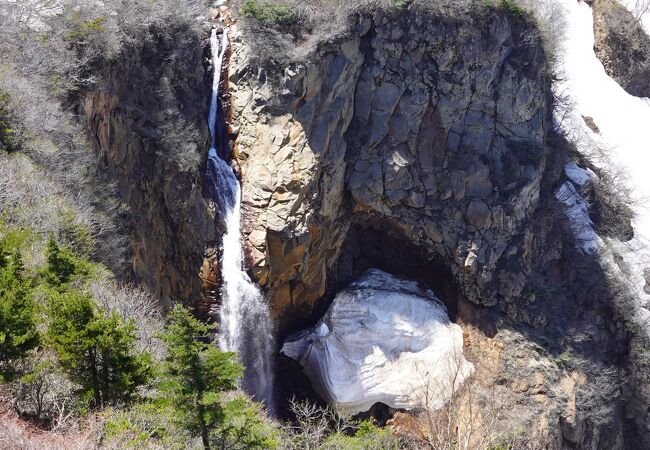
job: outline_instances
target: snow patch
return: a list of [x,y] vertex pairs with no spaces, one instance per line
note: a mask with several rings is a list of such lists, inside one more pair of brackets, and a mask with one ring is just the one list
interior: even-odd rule
[[571,161],[565,165],[565,173],[567,176],[576,186],[581,187],[583,186],[592,180],[597,178],[596,174],[591,171],[586,170],[579,166],[573,161]]
[[438,409],[448,401],[452,391],[460,386],[473,370],[473,366],[463,358],[463,333],[460,327],[449,320],[445,307],[430,290],[423,289],[414,282],[402,280],[376,269],[370,269],[358,280],[337,294],[326,314],[316,326],[288,338],[283,345],[282,353],[300,362],[317,392],[326,400],[342,410],[351,413],[366,411],[378,401],[394,408],[411,409],[424,406],[425,393],[429,395],[426,407]]
[[595,254],[603,242],[594,230],[593,223],[589,217],[587,205],[583,198],[576,190],[573,184],[567,181],[560,186],[555,195],[558,200],[563,203],[566,207],[565,213],[569,221],[572,232],[576,240],[576,244],[583,254]]
[[[647,173],[650,159],[650,99],[631,96],[606,74],[602,64],[595,54],[592,10],[586,3],[573,0],[556,0],[565,8],[567,28],[558,69],[558,81],[554,85],[554,92],[557,98],[565,98],[571,105],[567,108],[558,107],[555,112],[556,122],[581,153],[588,157],[595,165],[618,178],[624,175],[624,180],[630,189],[635,216],[633,222],[635,237],[627,243],[608,239],[606,247],[598,237],[598,245],[602,247],[601,261],[604,267],[616,271],[621,278],[632,285],[637,295],[637,310],[634,314],[640,319],[650,315],[644,307],[650,297],[646,294],[645,268],[650,267],[650,211],[647,206],[650,198],[650,177]],[[591,222],[585,214],[586,205],[571,183],[567,182],[561,186],[555,196],[568,206],[567,215],[581,247],[585,241],[591,242],[588,248],[593,248],[594,237]],[[568,178],[579,187],[585,179],[584,175],[577,172],[576,165],[565,169]],[[593,132],[585,123],[583,117],[591,117],[599,129],[599,133]],[[642,18],[645,29],[650,31],[650,12]],[[621,0],[626,7],[632,8],[636,0]]]

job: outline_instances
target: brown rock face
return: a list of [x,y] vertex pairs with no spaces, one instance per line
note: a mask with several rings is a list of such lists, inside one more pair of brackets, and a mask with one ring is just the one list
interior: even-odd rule
[[494,276],[505,252],[515,256],[520,249],[510,245],[536,207],[546,153],[546,131],[549,126],[544,54],[533,27],[522,18],[509,17],[487,8],[459,18],[429,17],[408,12],[359,18],[348,37],[320,48],[309,62],[255,78],[258,69],[247,66],[249,48],[242,37],[235,35],[231,71],[232,103],[239,132],[237,141],[242,171],[247,240],[253,249],[253,274],[270,290],[274,312],[282,329],[310,315],[322,295],[361,268],[354,263],[362,256],[368,265],[395,266],[389,246],[405,249],[400,255],[432,275],[439,270],[448,272],[465,297],[478,304],[495,305],[499,296],[518,296],[516,289],[500,293]]
[[613,0],[594,0],[593,5],[595,44],[594,48],[608,75],[618,82],[629,94],[641,97],[650,97],[650,38],[641,25],[625,7]]
[[[119,193],[131,209],[126,215],[132,231],[132,275],[147,282],[166,304],[173,300],[196,301],[200,299],[202,287],[199,276],[202,266],[204,248],[216,239],[214,225],[202,197],[202,174],[201,163],[209,134],[205,117],[205,92],[200,38],[186,30],[171,27],[159,41],[137,43],[103,70],[105,90],[82,93],[81,106],[87,118],[89,134],[99,154],[116,180]],[[215,270],[206,264],[205,271]],[[206,276],[206,283],[213,287]]]

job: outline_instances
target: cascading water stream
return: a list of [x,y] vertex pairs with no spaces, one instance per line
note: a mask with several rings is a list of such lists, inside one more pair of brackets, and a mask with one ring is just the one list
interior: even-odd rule
[[213,29],[210,40],[213,69],[214,70],[208,123],[211,137],[211,145],[209,151],[204,185],[205,193],[216,202],[219,211],[226,213],[234,209],[234,205],[236,201],[236,191],[239,191],[239,184],[231,168],[226,161],[220,158],[217,152],[217,134],[216,129],[219,88],[224,55],[228,44],[227,33],[224,29],[221,47],[219,45],[219,40],[215,29]]
[[228,45],[227,30],[223,30],[221,46],[215,29],[213,29],[210,41],[214,72],[209,118],[209,125],[212,142],[209,152],[205,184],[206,194],[215,201],[221,213],[225,216],[226,230],[223,239],[221,305],[219,312],[219,330],[218,345],[222,350],[238,352],[241,360],[246,369],[242,382],[244,390],[259,401],[263,401],[271,412],[273,411],[273,371],[272,362],[274,347],[273,326],[267,301],[257,285],[251,281],[245,270],[240,230],[241,194],[239,183],[228,163],[218,156],[216,127],[220,78],[223,60]]

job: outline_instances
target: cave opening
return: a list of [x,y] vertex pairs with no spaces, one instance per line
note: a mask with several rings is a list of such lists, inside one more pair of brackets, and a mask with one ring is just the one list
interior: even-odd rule
[[335,267],[328,276],[328,287],[324,305],[320,305],[319,318],[324,313],[336,293],[346,286],[369,268],[376,268],[405,279],[415,281],[432,290],[438,299],[445,304],[450,320],[455,321],[457,315],[460,292],[449,265],[441,255],[434,255],[422,247],[414,244],[405,236],[403,231],[387,219],[375,219],[353,224],[348,232]]
[[[414,244],[406,237],[403,230],[386,218],[373,220],[360,220],[351,225],[343,244],[335,266],[329,271],[326,294],[315,304],[312,314],[308,321],[302,321],[293,328],[292,332],[299,332],[315,325],[324,315],[338,293],[370,268],[375,268],[404,279],[414,281],[431,290],[446,307],[449,318],[453,322],[457,320],[459,304],[463,303],[461,292],[456,283],[449,264],[442,255],[433,255],[430,250]],[[290,410],[290,399],[306,400],[324,407],[326,403],[314,390],[300,363],[278,352],[276,362],[276,398],[278,402],[278,414],[285,419],[294,420],[293,415]],[[387,405],[377,403],[368,412],[358,415],[363,418],[372,417],[382,424],[395,414]],[[280,336],[279,345],[287,336]]]

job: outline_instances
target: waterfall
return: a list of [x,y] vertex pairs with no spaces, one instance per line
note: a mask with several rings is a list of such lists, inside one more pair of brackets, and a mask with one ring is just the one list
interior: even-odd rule
[[273,370],[272,363],[274,348],[273,326],[267,301],[258,286],[249,278],[244,266],[244,257],[240,233],[241,193],[239,183],[233,171],[226,161],[220,158],[217,151],[217,136],[216,127],[221,69],[228,43],[227,30],[223,31],[221,45],[214,28],[210,39],[214,71],[209,118],[209,126],[212,142],[209,152],[205,185],[206,194],[215,201],[219,210],[225,217],[226,231],[223,237],[221,304],[219,312],[219,330],[218,345],[222,350],[237,352],[246,368],[241,387],[258,401],[263,401],[272,413],[273,407]]
[[215,29],[213,29],[210,40],[214,74],[213,79],[208,123],[211,137],[211,145],[209,151],[204,186],[205,194],[216,202],[219,211],[226,212],[233,210],[236,199],[236,193],[239,189],[239,184],[233,171],[226,161],[220,158],[217,152],[217,134],[216,125],[217,119],[219,87],[224,56],[228,46],[227,33],[224,29],[221,48],[219,50],[219,40]]

